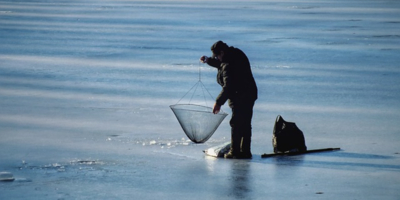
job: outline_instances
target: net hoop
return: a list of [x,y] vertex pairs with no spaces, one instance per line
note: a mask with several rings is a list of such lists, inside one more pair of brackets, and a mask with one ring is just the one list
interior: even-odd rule
[[[184,110],[197,112],[201,112],[212,113],[212,110],[214,110],[210,107],[201,105],[193,104],[176,104],[174,105],[170,105],[170,108],[173,110]],[[220,111],[220,112],[214,115],[223,115],[227,116],[228,114],[221,110]]]

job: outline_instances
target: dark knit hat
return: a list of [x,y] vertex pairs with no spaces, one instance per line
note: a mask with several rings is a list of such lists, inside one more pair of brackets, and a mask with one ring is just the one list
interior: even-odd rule
[[211,46],[211,50],[213,54],[212,56],[213,58],[217,57],[220,53],[222,51],[226,51],[227,48],[228,50],[228,45],[225,43],[221,41],[219,41],[215,43]]

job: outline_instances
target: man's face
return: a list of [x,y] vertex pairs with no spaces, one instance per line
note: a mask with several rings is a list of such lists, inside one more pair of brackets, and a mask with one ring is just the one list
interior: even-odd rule
[[217,59],[222,62],[224,54],[224,53],[222,50],[218,56],[217,54]]

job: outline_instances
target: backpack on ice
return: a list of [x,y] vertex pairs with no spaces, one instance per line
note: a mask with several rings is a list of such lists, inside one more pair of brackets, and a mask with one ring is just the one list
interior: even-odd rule
[[307,146],[306,148],[303,132],[297,127],[295,123],[285,121],[279,114],[276,119],[273,131],[273,136],[272,140],[274,151],[275,153],[292,152],[303,152],[307,151]]

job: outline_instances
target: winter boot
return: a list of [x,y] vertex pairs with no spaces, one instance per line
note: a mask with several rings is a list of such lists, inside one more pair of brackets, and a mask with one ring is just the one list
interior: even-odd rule
[[224,158],[235,158],[239,155],[241,147],[241,137],[236,133],[235,135],[235,130],[233,127],[231,130],[231,145],[230,149],[228,153],[224,154]]
[[251,135],[250,137],[246,136],[248,137],[242,137],[241,144],[241,149],[240,154],[242,158],[252,158],[251,147]]

